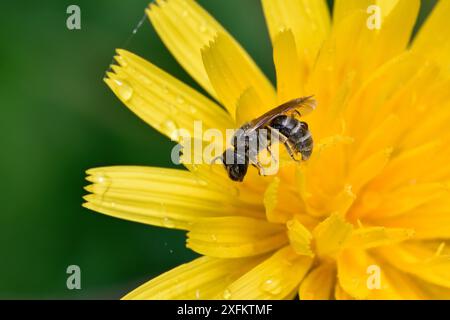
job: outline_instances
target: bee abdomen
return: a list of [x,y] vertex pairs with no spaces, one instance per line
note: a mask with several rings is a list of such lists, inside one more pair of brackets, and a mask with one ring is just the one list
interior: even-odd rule
[[295,146],[296,152],[301,154],[304,161],[310,158],[311,155],[313,150],[313,140],[311,135],[309,131],[301,138],[299,138],[294,141],[293,142]]
[[289,138],[291,134],[292,128],[293,130],[296,126],[298,121],[297,120],[287,116],[283,115],[281,115],[272,120],[270,124],[271,127],[277,130],[283,135]]
[[278,131],[287,138],[295,150],[293,150],[296,154],[300,153],[302,156],[302,160],[307,160],[311,156],[313,148],[313,140],[310,132],[306,123],[300,121],[294,118],[283,115],[279,116],[272,120],[270,126]]

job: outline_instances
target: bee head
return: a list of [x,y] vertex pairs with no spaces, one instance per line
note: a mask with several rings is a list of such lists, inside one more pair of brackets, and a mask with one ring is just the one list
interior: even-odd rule
[[247,172],[248,168],[248,160],[245,156],[238,154],[235,150],[231,149],[227,149],[222,156],[222,160],[224,167],[226,170],[230,179],[237,182],[242,182]]

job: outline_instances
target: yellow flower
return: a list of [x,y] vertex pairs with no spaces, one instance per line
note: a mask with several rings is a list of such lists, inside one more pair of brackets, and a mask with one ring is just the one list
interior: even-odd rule
[[[150,125],[175,141],[177,127],[193,131],[194,120],[202,120],[204,130],[234,128],[292,98],[315,94],[318,108],[306,118],[316,143],[312,158],[303,164],[286,162],[275,177],[261,177],[251,168],[243,184],[237,184],[229,180],[220,166],[186,164],[187,170],[135,167],[108,167],[89,170],[85,207],[112,216],[148,224],[187,231],[187,246],[204,256],[155,278],[127,295],[127,299],[289,299],[299,294],[300,299],[420,299],[450,298],[450,247],[446,246],[450,237],[450,150],[448,146],[450,135],[450,0],[441,0],[410,45],[410,39],[420,6],[420,0],[335,0],[332,25],[325,0],[261,0],[272,42],[277,81],[276,91],[247,53],[219,23],[192,0],[162,0],[150,5],[147,14],[162,40],[177,60],[208,93],[226,109],[182,83],[150,63],[125,50],[117,50],[116,62],[105,81],[123,103]],[[379,12],[380,28],[372,28],[368,21]],[[377,5],[373,11],[367,9],[372,5]]]

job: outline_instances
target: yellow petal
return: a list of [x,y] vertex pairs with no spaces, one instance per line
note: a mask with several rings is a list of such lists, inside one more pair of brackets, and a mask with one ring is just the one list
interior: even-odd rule
[[263,262],[228,286],[224,291],[220,298],[239,300],[277,300],[289,298],[299,285],[311,266],[312,260],[310,257],[297,255],[290,246],[281,249]]
[[260,110],[261,112],[260,106],[264,106],[264,101],[260,100],[260,97],[254,88],[250,87],[242,93],[238,100],[236,104],[236,127],[239,127],[248,122],[260,116]]
[[[324,123],[325,129],[330,125],[321,118],[333,113],[332,119],[339,119],[338,115],[335,110],[331,113],[329,109],[336,109],[336,101],[342,100],[345,104],[348,99],[355,95],[368,78],[372,76],[376,70],[387,63],[405,50],[408,43],[418,10],[419,0],[393,0],[394,4],[384,1],[377,4],[386,15],[382,20],[382,26],[380,30],[371,30],[367,24],[371,16],[367,11],[370,4],[375,4],[376,0],[368,1],[351,1],[342,0],[335,3],[334,27],[331,35],[324,45],[321,51],[313,74],[307,86],[307,90],[317,94],[322,108],[312,117],[317,119],[317,124]],[[357,106],[346,109],[365,113],[366,103],[371,103],[370,98],[363,102],[365,108],[361,109],[361,102]],[[361,121],[355,120],[347,121],[351,125],[364,126],[366,123],[364,115]],[[378,103],[380,99],[380,92],[372,90],[378,94],[372,103]],[[338,110],[342,110],[342,103],[340,103]]]
[[[383,287],[379,290],[372,290],[368,298],[370,299],[385,300],[428,300],[443,299],[448,298],[450,290],[448,289],[430,284],[398,270],[388,265],[384,264],[382,268],[383,271],[381,281]],[[441,294],[440,297],[437,293]]]
[[365,299],[370,295],[370,290],[367,285],[368,275],[368,268],[373,265],[377,265],[374,259],[371,258],[364,250],[348,249],[344,249],[338,256],[337,261],[338,277],[339,283],[343,290],[352,297],[358,299]]
[[354,298],[349,295],[340,285],[338,282],[337,282],[335,286],[334,296],[336,300],[354,300]]
[[436,136],[435,139],[428,142],[415,148],[405,150],[394,157],[391,160],[382,172],[371,184],[371,188],[388,191],[403,184],[407,184],[413,181],[419,181],[424,175],[428,175],[430,171],[429,168],[434,165],[434,157],[440,154],[443,147],[442,141],[436,140]]
[[313,64],[324,40],[329,33],[330,23],[329,11],[326,2],[322,0],[311,1],[305,0],[285,0],[281,1],[275,0],[263,0],[262,2],[265,16],[272,42],[275,43],[280,30],[291,30],[295,40],[298,55],[301,63],[307,71]]
[[333,214],[322,222],[314,229],[313,233],[315,241],[316,250],[317,254],[322,256],[327,255],[332,255],[337,253],[343,246],[350,237],[353,229],[352,225],[346,222],[339,214]]
[[304,190],[300,191],[307,197],[303,198],[309,209],[309,213],[314,216],[324,217],[335,211],[344,212],[347,205],[353,201],[354,197],[351,191],[351,186],[345,185],[345,179],[347,175],[347,156],[346,149],[347,145],[353,141],[351,138],[338,135],[322,139],[318,143],[311,157],[304,166]]
[[289,240],[294,250],[297,254],[302,255],[313,256],[313,253],[311,249],[311,245],[312,235],[310,231],[298,221],[295,219],[287,222],[288,234]]
[[197,178],[188,171],[147,167],[106,167],[87,170],[87,180],[94,183],[86,188],[91,194],[85,196],[86,203],[82,204],[87,208],[101,213],[120,218],[147,224],[170,228],[187,229],[189,223],[200,217],[225,216],[234,214],[255,216],[256,211],[250,206],[246,208],[240,204],[236,205],[235,197],[218,189],[208,187],[208,183]]
[[264,196],[264,203],[266,211],[266,217],[269,222],[276,223],[280,223],[284,224],[295,216],[300,222],[308,227],[312,227],[317,223],[315,219],[306,214],[306,211],[301,207],[304,207],[298,196],[289,184],[277,177],[276,176],[266,189]]
[[367,61],[367,69],[372,70],[369,65],[372,64],[375,68],[391,58],[401,53],[407,48],[420,8],[420,0],[379,0],[375,3],[380,7],[382,18],[381,27],[371,46],[370,57],[370,61]]
[[198,253],[213,257],[228,258],[233,258],[260,255],[260,254],[276,250],[288,242],[285,229],[283,226],[272,224],[265,221],[251,218],[239,217],[223,217],[219,218],[205,218],[197,220],[190,225],[188,235],[187,246]]
[[444,97],[435,101],[429,101],[438,94],[436,91],[450,93],[450,82],[445,85],[440,84],[435,86],[431,92],[426,96],[424,97],[428,102],[426,111],[428,116],[422,117],[421,121],[416,121],[414,126],[410,127],[408,133],[401,142],[402,142],[402,147],[407,148],[412,148],[425,143],[430,137],[437,136],[442,136],[442,133],[445,132],[450,121],[450,97]]
[[[421,73],[423,63],[423,59],[419,56],[407,52],[394,58],[376,70],[361,79],[361,84],[359,89],[350,101],[346,109],[346,117],[349,133],[359,141],[364,142],[364,138],[368,137],[389,115],[398,113],[399,106],[405,105],[404,100],[399,103],[390,103],[401,93],[405,95],[411,97],[411,90],[404,90],[411,80]],[[389,135],[387,138],[394,142],[397,137],[395,134],[392,138]],[[400,124],[404,121],[408,122],[408,115],[405,115]],[[390,147],[393,145],[386,145],[383,147]],[[360,107],[364,104],[364,108]],[[381,146],[373,146],[377,148]]]
[[299,296],[300,300],[327,300],[331,299],[331,296],[336,279],[336,270],[334,265],[330,264],[325,264],[323,263],[309,273],[302,282],[299,289]]
[[[180,133],[176,130],[185,129],[191,135],[197,134],[199,138],[203,140],[203,130],[212,128],[222,130],[234,127],[233,121],[226,111],[210,100],[145,60],[125,50],[119,50],[116,59],[119,65],[113,66],[113,72],[108,73],[108,77],[104,80],[112,90],[125,105],[150,125],[175,141],[179,141]],[[202,121],[201,126],[195,126],[194,121]]]
[[388,245],[404,241],[409,239],[414,236],[414,230],[408,229],[395,228],[375,227],[364,227],[354,230],[350,238],[346,243],[346,247],[353,248],[368,249],[380,246]]
[[382,171],[388,162],[392,152],[392,148],[388,148],[375,153],[364,160],[351,170],[348,180],[352,186],[355,193],[356,193]]
[[378,205],[373,208],[367,207],[366,209],[362,208],[355,208],[359,216],[363,216],[369,219],[381,219],[379,218],[399,215],[405,213],[428,203],[431,203],[443,197],[448,199],[449,191],[449,183],[431,183],[415,184],[413,183],[405,187],[396,189],[383,194]]
[[179,266],[157,277],[142,285],[122,298],[128,300],[132,299],[137,300],[151,299],[156,300],[163,300],[178,299],[182,300],[207,299],[211,299],[220,292],[230,283],[255,266],[263,258],[222,259],[207,257],[202,257],[187,263]]
[[415,239],[450,239],[450,216],[449,211],[434,207],[432,203],[430,205],[423,207],[417,209],[399,216],[377,219],[373,220],[374,223],[388,227],[397,228],[409,228],[415,230]]
[[450,27],[448,21],[448,15],[450,11],[450,1],[446,0],[441,0],[436,5],[436,6],[420,30],[414,41],[413,50],[438,62],[447,76],[450,69]]
[[304,88],[306,81],[306,66],[300,63],[296,47],[295,39],[291,30],[287,30],[279,33],[274,40],[273,46],[274,50],[273,56],[276,70],[277,84],[278,102],[281,104],[292,99],[305,95]]
[[251,58],[233,39],[220,31],[214,39],[205,47],[201,51],[203,62],[210,81],[215,91],[220,102],[226,107],[230,114],[234,116],[236,113],[236,107],[238,100],[247,89],[252,88],[259,98],[258,101],[262,101],[266,105],[257,106],[259,105],[252,106],[256,110],[254,114],[262,114],[267,110],[273,108],[276,102],[274,89],[268,80]]
[[352,167],[383,149],[387,151],[388,149],[397,144],[396,141],[400,135],[401,121],[399,117],[393,114],[390,114],[373,129],[369,134],[365,136],[362,142],[358,144],[355,143],[352,153]]
[[[388,265],[382,260],[371,257],[365,251],[351,250],[346,250],[338,260],[338,264],[340,285],[346,288],[347,292],[355,298],[359,299],[382,300],[409,300],[428,299],[433,297],[426,289],[426,285],[421,285],[419,280],[404,273]],[[429,290],[434,289],[428,284]],[[373,277],[376,277],[375,282]]]
[[333,23],[338,24],[347,17],[356,11],[361,11],[362,10],[366,11],[369,6],[375,3],[376,0],[337,0],[334,2],[333,15]]
[[153,26],[164,43],[176,59],[203,88],[215,97],[215,93],[212,85],[210,82],[202,61],[200,50],[214,38],[217,32],[221,32],[227,35],[231,41],[236,42],[232,38],[219,23],[193,0],[170,0],[166,1],[158,1],[155,3],[151,3],[146,12]]
[[385,259],[391,264],[404,272],[412,274],[424,280],[443,287],[450,288],[450,254],[439,254],[438,247],[433,250],[420,243],[406,243],[402,244],[383,248],[376,249],[378,254],[384,259]]

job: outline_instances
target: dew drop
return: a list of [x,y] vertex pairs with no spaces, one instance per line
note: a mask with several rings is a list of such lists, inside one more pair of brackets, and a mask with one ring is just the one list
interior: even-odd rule
[[132,98],[133,94],[133,89],[129,83],[123,80],[115,80],[116,85],[117,83],[118,89],[118,94],[121,99],[126,102],[127,101],[128,101]]
[[223,298],[227,300],[231,299],[232,294],[231,293],[229,289],[226,289],[223,293]]
[[264,291],[270,294],[275,295],[280,294],[282,289],[279,282],[279,281],[272,279],[268,279],[262,283],[261,288]]
[[163,226],[167,228],[173,228],[175,227],[175,223],[169,218],[168,217],[164,217],[163,220]]
[[171,120],[168,120],[163,123],[163,128],[169,136],[172,141],[178,141],[179,137],[178,127],[177,126],[175,122]]
[[195,297],[196,299],[200,299],[200,290],[197,289],[195,292]]
[[94,184],[94,188],[93,193],[97,194],[103,197],[107,192],[110,187],[111,183],[110,179],[106,176],[104,174],[100,174],[95,176]]
[[191,114],[196,114],[197,113],[197,109],[193,106],[191,104],[188,109]]
[[167,105],[170,113],[174,116],[178,114],[179,112],[179,108],[175,107],[177,106],[169,102],[167,102]]
[[205,33],[207,31],[207,27],[205,23],[202,23],[199,28],[199,30],[201,33]]
[[180,104],[184,104],[185,100],[184,101],[183,97],[179,96],[176,98],[176,103],[182,105]]
[[128,64],[124,58],[123,57],[123,56],[118,55],[113,58],[117,61],[117,63],[123,67],[126,67]]
[[198,185],[202,186],[206,186],[208,185],[207,181],[206,181],[202,179],[197,179],[196,181]]

